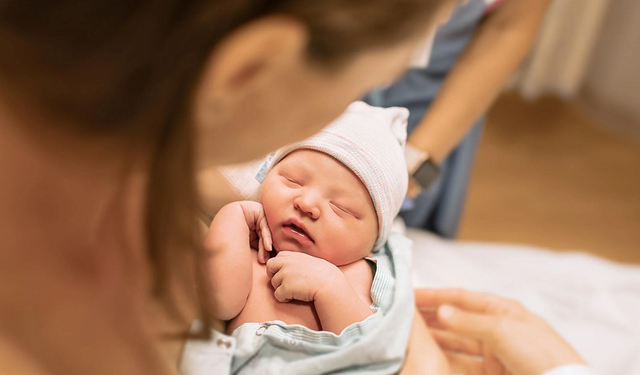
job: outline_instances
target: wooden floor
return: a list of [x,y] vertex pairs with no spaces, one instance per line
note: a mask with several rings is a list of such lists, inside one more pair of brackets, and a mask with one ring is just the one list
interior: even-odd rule
[[464,240],[475,240],[530,244],[560,250],[582,250],[617,261],[640,263],[640,139],[611,131],[597,124],[581,112],[577,106],[552,98],[545,98],[532,103],[526,102],[514,93],[502,96],[489,114],[487,127],[482,139],[472,178],[465,210],[458,238]]

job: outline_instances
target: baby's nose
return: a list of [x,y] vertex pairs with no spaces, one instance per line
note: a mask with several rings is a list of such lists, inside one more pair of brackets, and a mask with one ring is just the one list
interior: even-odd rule
[[309,216],[313,219],[319,218],[320,210],[316,199],[309,194],[305,194],[307,195],[302,195],[298,197],[294,200],[294,206],[302,213]]

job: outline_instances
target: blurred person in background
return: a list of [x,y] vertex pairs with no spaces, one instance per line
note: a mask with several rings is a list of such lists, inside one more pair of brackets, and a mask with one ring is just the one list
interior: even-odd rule
[[407,107],[410,111],[407,155],[409,172],[414,175],[409,194],[414,195],[424,189],[400,214],[408,226],[425,229],[447,238],[455,237],[463,209],[469,177],[484,121],[484,115],[511,76],[530,51],[551,0],[464,0],[458,2],[453,12],[438,29],[432,44],[428,44],[418,58],[426,67],[412,68],[390,87],[370,94],[366,99],[371,105]]
[[[4,374],[176,374],[179,351],[194,317],[207,319],[198,302],[194,261],[199,251],[196,215],[198,199],[195,187],[195,160],[204,165],[218,165],[245,161],[312,134],[335,117],[351,102],[372,88],[390,81],[403,70],[414,48],[426,32],[440,1],[407,0],[379,1],[186,1],[2,1],[0,5],[0,171],[4,177],[0,192],[0,368]],[[447,368],[420,319],[415,320],[406,373],[424,373],[425,364]]]

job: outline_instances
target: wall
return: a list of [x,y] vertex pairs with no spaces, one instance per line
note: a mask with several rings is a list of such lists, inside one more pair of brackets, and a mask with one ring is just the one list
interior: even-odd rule
[[612,0],[601,29],[600,37],[594,50],[584,83],[584,91],[591,100],[602,106],[638,121],[636,126],[640,126],[640,0]]

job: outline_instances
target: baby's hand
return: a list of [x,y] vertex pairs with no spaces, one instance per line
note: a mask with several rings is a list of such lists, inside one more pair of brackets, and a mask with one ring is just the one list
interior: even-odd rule
[[264,264],[268,258],[267,253],[272,250],[272,238],[271,234],[262,205],[258,202],[244,201],[240,203],[248,227],[250,231],[250,246],[253,248],[258,250],[258,261],[262,264]]
[[271,279],[271,283],[275,290],[274,295],[277,300],[281,302],[288,302],[292,300],[311,302],[315,301],[317,296],[320,291],[339,287],[340,283],[348,282],[340,269],[331,263],[323,259],[314,257],[307,254],[295,252],[281,251],[276,257],[268,260],[266,265],[268,275]]

